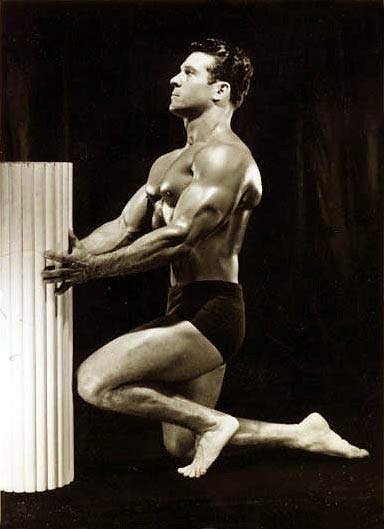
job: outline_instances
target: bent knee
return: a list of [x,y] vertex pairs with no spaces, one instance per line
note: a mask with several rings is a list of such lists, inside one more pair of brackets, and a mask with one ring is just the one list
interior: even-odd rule
[[102,380],[93,371],[86,367],[83,362],[80,366],[77,372],[77,391],[80,397],[85,401],[96,406],[100,406],[103,394],[103,387]]
[[194,435],[191,433],[189,436],[165,435],[163,437],[164,446],[168,453],[173,457],[181,459],[192,458],[194,454],[194,448],[195,442]]

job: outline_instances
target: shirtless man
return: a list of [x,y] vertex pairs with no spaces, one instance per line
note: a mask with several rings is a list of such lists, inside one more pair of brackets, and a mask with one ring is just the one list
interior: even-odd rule
[[241,104],[248,90],[252,71],[250,60],[243,51],[222,41],[208,39],[204,42],[192,44],[190,53],[170,82],[172,87],[170,111],[183,119],[187,137],[185,146],[159,157],[153,165],[147,181],[128,202],[120,216],[98,228],[80,242],[71,233],[72,253],[63,255],[48,251],[45,257],[60,263],[60,268],[43,270],[43,279],[48,283],[56,283],[56,293],[60,294],[73,285],[97,278],[137,273],[166,264],[170,265],[170,288],[166,315],[109,342],[84,361],[78,372],[78,392],[83,399],[100,408],[162,420],[165,447],[174,456],[190,458],[189,464],[177,470],[186,477],[199,477],[205,473],[226,444],[282,446],[348,458],[367,457],[368,452],[353,446],[333,432],[320,414],[312,413],[299,424],[275,424],[236,418],[214,409],[220,393],[226,364],[240,348],[244,335],[244,309],[241,287],[238,283],[238,256],[251,212],[260,201],[262,190],[259,171],[250,151],[231,129],[231,115]]

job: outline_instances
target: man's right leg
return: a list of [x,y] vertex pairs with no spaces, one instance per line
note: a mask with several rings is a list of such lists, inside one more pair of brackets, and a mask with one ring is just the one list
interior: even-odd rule
[[[211,408],[215,408],[221,392],[225,371],[225,365],[223,364],[211,371],[189,381],[176,384],[173,387],[174,391],[186,398],[204,406]],[[196,434],[189,429],[173,424],[163,422],[162,425],[164,446],[171,455],[178,458],[187,459],[193,459],[196,438]]]
[[199,435],[199,443],[192,464],[184,469],[179,469],[185,476],[198,477],[206,472],[238,427],[238,422],[235,418],[177,395],[168,384],[193,379],[221,365],[223,359],[217,349],[187,320],[172,325],[138,330],[113,340],[97,351],[83,362],[78,371],[78,392],[83,399],[100,408],[159,420],[185,427]]

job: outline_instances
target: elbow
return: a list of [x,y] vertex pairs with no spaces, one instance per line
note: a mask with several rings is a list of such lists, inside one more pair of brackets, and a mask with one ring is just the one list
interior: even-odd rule
[[190,225],[186,222],[178,222],[171,227],[172,231],[173,249],[172,253],[174,258],[181,258],[186,256],[191,253],[193,249],[193,245],[190,238]]
[[261,185],[257,190],[255,202],[255,206],[258,206],[260,204],[262,196],[262,190]]
[[176,253],[175,257],[180,258],[186,257],[191,254],[191,253],[193,249],[193,245],[187,240],[186,240],[178,246],[176,250]]

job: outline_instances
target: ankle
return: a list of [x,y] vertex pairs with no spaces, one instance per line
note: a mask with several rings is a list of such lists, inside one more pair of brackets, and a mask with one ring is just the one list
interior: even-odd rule
[[290,425],[290,432],[287,441],[287,446],[291,448],[299,448],[301,443],[301,427],[299,423],[297,424],[298,423]]

